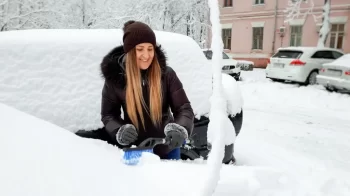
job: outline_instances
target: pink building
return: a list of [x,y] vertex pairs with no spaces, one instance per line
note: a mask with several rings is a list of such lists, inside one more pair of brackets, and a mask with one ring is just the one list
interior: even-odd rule
[[[301,13],[310,12],[305,16],[301,16],[287,22],[287,13],[285,11],[288,6],[288,0],[218,0],[220,3],[220,18],[222,26],[222,34],[224,43],[225,51],[229,52],[236,59],[240,59],[253,61],[256,67],[266,67],[268,58],[280,47],[297,46],[317,46],[319,32],[322,22],[322,11],[325,0],[304,0],[301,4]],[[330,23],[331,29],[325,46],[340,49],[347,53],[350,53],[350,0],[330,0],[331,4]],[[315,20],[315,16],[319,18]]]

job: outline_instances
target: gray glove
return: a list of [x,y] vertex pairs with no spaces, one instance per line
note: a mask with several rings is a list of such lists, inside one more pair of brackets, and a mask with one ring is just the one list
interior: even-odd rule
[[138,133],[134,125],[130,124],[125,124],[127,125],[123,125],[118,131],[116,135],[116,139],[119,144],[124,145],[129,145],[135,142],[138,138]]
[[181,147],[185,142],[185,141],[188,137],[188,134],[185,128],[182,126],[178,124],[174,123],[170,123],[165,126],[164,134],[165,133],[167,140],[171,141],[170,142],[169,147],[172,149]]

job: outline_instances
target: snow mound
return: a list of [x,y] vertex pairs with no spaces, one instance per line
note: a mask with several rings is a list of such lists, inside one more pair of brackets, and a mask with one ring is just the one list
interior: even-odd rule
[[[2,126],[0,130],[0,155],[1,159],[0,166],[0,180],[1,184],[0,195],[13,196],[57,196],[61,195],[70,196],[82,195],[93,196],[107,195],[130,196],[138,195],[151,196],[167,195],[171,196],[186,195],[195,195],[199,192],[198,188],[203,186],[207,167],[203,162],[173,161],[160,161],[153,155],[145,156],[140,166],[127,166],[121,163],[121,150],[98,140],[86,139],[76,136],[69,131],[0,103],[0,122]],[[296,193],[322,196],[331,195],[345,195],[349,194],[348,190],[345,185],[336,179],[332,178],[327,179],[319,178],[322,174],[305,177],[298,176],[294,177],[281,170],[263,167],[256,167],[223,165],[220,174],[220,180],[213,196],[238,195],[252,196],[257,195],[295,195]]]
[[[2,66],[0,70],[0,102],[4,103],[35,116],[53,123],[71,131],[76,131],[80,129],[95,129],[102,126],[100,119],[100,104],[103,81],[100,75],[99,65],[103,57],[113,48],[122,44],[122,29],[82,29],[78,30],[66,29],[54,30],[42,29],[40,30],[28,30],[1,32],[0,41],[0,62]],[[197,117],[208,113],[210,105],[209,100],[212,90],[211,67],[197,43],[191,38],[183,35],[167,32],[156,31],[157,41],[164,49],[167,54],[169,64],[177,73],[187,93]]]
[[241,92],[240,87],[238,83],[234,78],[227,74],[222,74],[222,84],[226,100],[227,100],[227,105],[228,113],[231,114],[235,114],[240,113],[244,104],[243,97]]
[[[122,152],[118,149],[101,141],[81,138],[70,132],[57,126],[0,103],[0,124],[2,125],[0,141],[0,153],[1,157],[0,178],[1,186],[0,195],[14,196],[27,195],[64,195],[68,196],[85,195],[170,195],[175,195],[196,192],[196,185],[202,182],[198,177],[198,173],[202,173],[205,168],[201,165],[178,162],[161,163],[154,155],[150,154],[143,157],[142,162],[139,166],[126,166],[120,162]],[[232,178],[237,169],[227,168],[228,177]],[[243,187],[239,191],[249,191],[250,187]],[[229,187],[225,183],[232,183],[228,179],[223,185]]]

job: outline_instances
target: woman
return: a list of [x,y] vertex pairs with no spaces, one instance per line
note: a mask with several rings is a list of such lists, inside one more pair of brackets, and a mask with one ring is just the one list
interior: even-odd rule
[[[162,138],[169,138],[170,145],[157,145],[153,151],[163,159],[180,159],[180,147],[192,132],[194,116],[190,102],[177,75],[173,69],[167,66],[165,54],[160,47],[156,45],[156,38],[154,33],[150,27],[144,23],[132,21],[129,21],[124,24],[123,46],[116,47],[105,56],[101,64],[101,71],[105,81],[102,92],[102,108],[101,113],[103,122],[110,141],[121,147],[127,147],[131,145],[137,145],[146,139],[151,137]],[[123,111],[124,118],[121,117],[121,107]]]

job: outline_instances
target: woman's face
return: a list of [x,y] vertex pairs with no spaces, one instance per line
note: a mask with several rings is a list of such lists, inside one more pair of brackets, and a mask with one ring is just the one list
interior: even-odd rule
[[151,64],[153,60],[154,56],[154,48],[152,44],[148,43],[143,43],[136,45],[136,52],[137,64],[139,68],[143,70],[148,69],[148,68]]

